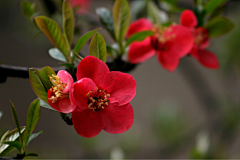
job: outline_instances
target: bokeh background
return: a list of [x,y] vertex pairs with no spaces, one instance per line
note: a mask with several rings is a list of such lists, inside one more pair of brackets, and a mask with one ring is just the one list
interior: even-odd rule
[[[134,76],[137,83],[137,94],[131,102],[135,115],[133,126],[127,131],[121,134],[110,134],[103,131],[97,136],[89,139],[79,136],[72,126],[66,125],[57,112],[41,107],[41,117],[34,132],[44,130],[44,133],[32,141],[26,151],[38,153],[40,159],[51,158],[58,159],[83,158],[127,158],[131,159],[150,158],[173,158],[177,159],[184,158],[240,158],[240,67],[240,0],[230,0],[227,4],[223,14],[235,24],[235,28],[228,34],[212,40],[210,50],[216,54],[219,60],[220,66],[219,70],[211,70],[203,67],[197,61],[190,57],[183,58],[175,72],[171,73],[163,69],[154,57],[136,67],[130,74]],[[21,13],[21,0],[0,0],[0,62],[4,64],[30,67],[59,66],[59,62],[51,58],[48,54],[48,50],[53,47],[47,38]],[[25,125],[27,110],[29,105],[36,97],[32,90],[28,79],[8,77],[6,82],[0,84],[0,110],[3,115],[0,121],[0,137],[8,130],[16,128],[11,116],[10,100],[15,104],[20,124]],[[88,21],[99,21],[94,10],[99,7],[111,8],[114,2],[110,0],[93,0],[86,18],[82,15],[78,16],[77,25],[79,29],[75,37],[75,43],[79,36],[88,31],[100,27],[100,24]],[[50,15],[43,2],[36,0],[37,8],[42,15]],[[176,5],[183,8],[192,8],[193,0],[179,0]],[[179,23],[180,12],[170,12],[170,19]],[[50,16],[61,24],[60,11]],[[111,43],[110,37],[103,28],[100,33]],[[88,56],[88,43],[81,52]],[[137,1],[130,1],[134,9]],[[8,156],[15,156],[17,152],[14,152]],[[53,3],[61,3],[56,0]]]

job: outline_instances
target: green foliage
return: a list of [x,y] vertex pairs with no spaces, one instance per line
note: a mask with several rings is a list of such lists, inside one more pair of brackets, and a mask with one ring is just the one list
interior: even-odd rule
[[18,130],[20,136],[21,144],[23,140],[22,137],[20,127],[18,118],[16,110],[14,104],[11,102],[10,101],[11,104],[12,116],[15,124]]
[[219,6],[228,1],[229,0],[212,0],[208,1],[208,2],[205,6],[206,15],[207,14],[214,12],[214,10],[216,10]]
[[41,80],[39,76],[39,70],[31,68],[29,68],[29,77],[30,83],[34,92],[35,92],[35,94],[45,102],[48,103],[47,94],[47,92],[44,85]]
[[99,28],[94,30],[93,30],[86,33],[79,38],[74,48],[75,53],[79,53],[82,48],[91,37],[99,30],[101,29]]
[[89,48],[90,55],[94,56],[98,58],[104,62],[106,62],[107,54],[106,48],[106,44],[104,39],[101,35],[100,33],[96,33],[93,37],[91,42]]
[[66,59],[65,58],[61,52],[56,48],[50,48],[52,49],[48,49],[50,50],[48,51],[50,56],[54,59],[55,59],[62,62],[67,63]]
[[225,34],[230,31],[234,28],[234,24],[229,20],[226,18],[222,17],[218,17],[216,18],[215,18],[208,22],[205,27],[208,31],[209,32],[209,36],[212,38],[220,36],[224,34]]
[[40,102],[40,106],[44,107],[45,108],[50,109],[56,111],[56,110],[52,108],[49,104],[40,99],[39,98]]
[[36,125],[37,124],[40,117],[40,101],[41,100],[37,99],[35,100],[30,104],[27,115],[26,126],[26,130],[24,132],[24,142],[23,140],[24,149],[25,149],[29,141],[30,136]]
[[153,35],[155,32],[151,31],[140,31],[142,32],[138,32],[132,35],[128,38],[125,46],[127,47],[128,46],[133,42],[137,41],[139,41],[137,42],[142,41],[146,38]]
[[27,145],[34,139],[40,135],[41,133],[42,135],[44,131],[42,131],[44,130],[40,131],[36,133],[31,134],[28,141]]
[[22,147],[20,143],[17,141],[6,141],[2,143],[4,144],[8,144],[10,146],[14,147],[19,150],[20,153],[21,151],[21,147]]
[[40,72],[39,74],[40,78],[46,89],[47,90],[49,90],[52,86],[52,84],[49,78],[49,76],[56,75],[56,74],[52,68],[48,66],[47,67],[43,67]]
[[104,7],[100,7],[102,8],[98,8],[97,7],[96,12],[99,17],[100,21],[102,25],[109,33],[114,40],[116,40],[114,32],[113,21],[113,19],[112,14],[110,10]]
[[62,34],[61,30],[57,23],[54,21],[44,16],[39,16],[35,18],[35,20],[37,25],[40,29],[51,42],[52,44],[62,52],[66,60],[69,61],[69,56],[68,46],[66,40]]
[[30,154],[26,154],[25,157],[32,156],[38,156],[38,154],[34,153],[28,153]]
[[69,4],[67,0],[64,0],[62,7],[63,21],[63,33],[66,38],[68,41],[68,45],[71,46],[73,37],[74,29],[74,16],[73,11]]
[[[2,143],[5,142],[9,142],[18,141],[19,143],[19,135],[20,135],[18,130],[17,128],[9,132],[8,130],[2,137],[0,141],[0,156],[5,156],[11,152],[15,149],[16,149],[15,147]],[[23,133],[25,129],[25,127],[20,127],[20,133]]]
[[[123,43],[130,21],[130,10],[129,5],[127,1],[128,0],[116,0],[114,4],[112,12],[113,12],[114,30],[116,41],[118,42],[120,49],[123,49],[122,43]],[[121,50],[120,52],[122,52]]]
[[148,1],[147,6],[147,13],[150,19],[151,19],[154,24],[161,25],[161,17],[160,13],[161,15],[160,11],[156,5],[153,1]]
[[35,12],[35,5],[36,7],[35,3],[33,3],[26,1],[22,1],[21,4],[21,8],[22,12],[26,18],[31,19]]

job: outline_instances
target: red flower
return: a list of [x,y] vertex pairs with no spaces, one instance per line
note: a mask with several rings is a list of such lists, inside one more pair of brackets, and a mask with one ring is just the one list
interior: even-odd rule
[[216,69],[220,67],[219,66],[217,58],[213,53],[206,50],[205,50],[209,45],[209,36],[208,32],[205,28],[201,27],[196,27],[197,25],[197,19],[193,12],[190,10],[185,10],[181,15],[180,19],[180,23],[185,26],[189,28],[194,36],[194,44],[190,52],[190,55],[194,57],[196,59],[204,66],[208,68]]
[[172,25],[166,28],[160,28],[152,24],[149,20],[145,18],[141,18],[131,24],[128,30],[127,34],[127,38],[133,34],[141,31],[148,30],[153,30],[156,34],[147,38],[141,42],[134,42],[130,45],[128,55],[129,61],[132,63],[138,63],[143,62],[156,54],[157,54],[158,60],[164,68],[169,70],[169,71],[173,72],[177,66],[180,58],[184,56],[189,52],[192,47],[193,43],[193,37],[191,33],[188,28],[180,25]]
[[85,14],[88,9],[90,4],[92,0],[69,0],[70,4],[73,8],[76,7],[77,9],[77,13],[80,14]]
[[131,75],[124,73],[116,71],[110,72],[106,64],[102,61],[92,56],[86,56],[79,64],[77,70],[77,82],[73,86],[73,90],[70,95],[70,98],[76,103],[77,107],[72,113],[72,119],[74,127],[78,134],[84,137],[90,138],[95,136],[100,133],[102,129],[107,132],[115,134],[117,133],[121,133],[129,129],[132,125],[134,116],[133,115],[133,108],[129,102],[133,99],[136,93],[136,83],[134,79]]
[[51,83],[52,81],[53,87],[48,90],[48,95],[47,93],[49,105],[54,109],[60,112],[65,113],[69,113],[73,111],[76,107],[76,105],[70,101],[69,96],[69,92],[70,92],[73,85],[73,78],[67,71],[61,70],[56,74],[58,75],[52,75],[50,78]]

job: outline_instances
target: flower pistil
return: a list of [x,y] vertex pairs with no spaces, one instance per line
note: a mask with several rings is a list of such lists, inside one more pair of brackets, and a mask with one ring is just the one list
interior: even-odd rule
[[59,100],[64,98],[68,98],[69,96],[69,94],[63,93],[63,91],[67,85],[67,84],[62,81],[57,75],[53,75],[52,73],[52,76],[49,76],[51,83],[52,81],[53,86],[54,87],[50,88],[50,90],[53,94],[54,93],[49,99],[52,103],[54,103]]
[[108,102],[109,102],[108,98],[110,97],[110,94],[106,94],[105,90],[98,89],[97,86],[95,92],[94,90],[90,91],[87,93],[88,101],[88,108],[92,110],[92,112],[98,111],[102,111],[100,110],[103,109],[107,106],[108,106]]

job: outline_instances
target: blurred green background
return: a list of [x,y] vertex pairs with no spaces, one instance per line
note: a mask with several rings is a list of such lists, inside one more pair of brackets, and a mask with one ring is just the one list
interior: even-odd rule
[[[44,133],[30,143],[26,151],[38,153],[40,159],[52,158],[57,159],[84,158],[100,158],[104,159],[113,158],[143,159],[152,158],[158,159],[168,158],[183,159],[194,158],[200,159],[209,158],[232,158],[236,159],[240,158],[240,127],[239,123],[240,117],[240,22],[240,0],[231,0],[226,5],[223,14],[235,24],[235,28],[228,34],[212,40],[209,50],[213,51],[219,59],[220,69],[212,70],[205,68],[191,57],[183,58],[175,72],[171,73],[163,69],[154,57],[136,67],[130,74],[134,76],[137,83],[137,94],[131,102],[135,115],[133,126],[127,131],[121,134],[110,134],[103,131],[97,136],[91,139],[80,137],[75,131],[73,127],[65,124],[57,112],[43,108],[41,110],[41,117],[34,132],[44,130]],[[48,54],[48,49],[54,48],[47,38],[27,19],[23,15],[21,11],[21,0],[0,0],[0,62],[4,64],[31,67],[58,66],[59,62],[52,59]],[[0,121],[0,137],[8,130],[16,128],[12,119],[9,99],[15,104],[21,126],[25,124],[28,106],[36,97],[32,90],[28,79],[16,78],[8,78],[6,82],[0,84],[0,110],[2,114]],[[99,7],[106,7],[111,9],[113,2],[109,0],[92,0],[90,14],[78,16],[77,25],[79,30],[75,39],[75,43],[79,35],[101,26],[97,23],[89,22],[89,18],[93,21],[99,21],[94,10]],[[193,0],[178,0],[175,5],[181,8],[193,8]],[[31,1],[36,3],[36,7],[40,14],[49,15],[48,11],[41,1]],[[170,12],[169,17],[172,21],[179,22],[180,10],[176,8]],[[60,23],[60,10],[50,17]],[[131,9],[136,8],[143,0],[131,1]],[[102,28],[101,33],[108,42],[112,41],[106,31]],[[161,1],[160,5],[166,10],[170,6]],[[88,44],[83,49],[84,55],[88,55]],[[15,156],[17,152],[15,151],[8,156]],[[58,4],[61,0],[55,0],[54,3]]]

